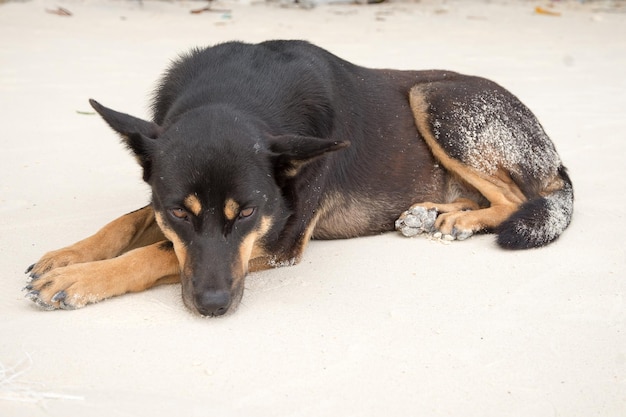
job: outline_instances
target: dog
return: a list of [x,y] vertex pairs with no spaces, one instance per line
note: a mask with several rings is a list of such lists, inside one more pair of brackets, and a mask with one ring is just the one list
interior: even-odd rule
[[201,316],[220,316],[235,309],[242,298],[245,277],[249,272],[298,263],[310,239],[339,239],[378,234],[396,229],[408,236],[428,234],[461,241],[478,232],[496,232],[498,245],[509,250],[541,247],[557,239],[571,222],[574,200],[572,183],[554,146],[531,111],[509,92],[488,79],[440,70],[410,71],[365,68],[348,62],[308,42],[279,40],[253,44],[230,42],[191,51],[179,57],[164,74],[154,94],[152,122],[112,110],[91,99],[91,106],[117,134],[136,158],[152,191],[151,204],[114,220],[92,236],[60,250],[49,252],[28,269],[27,297],[45,309],[74,309],[123,293],[141,291],[159,284],[181,282],[184,305]]

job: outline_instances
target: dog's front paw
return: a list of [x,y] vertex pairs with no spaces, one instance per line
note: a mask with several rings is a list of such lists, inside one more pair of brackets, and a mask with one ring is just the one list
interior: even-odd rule
[[97,287],[96,283],[91,274],[95,271],[90,271],[89,263],[84,264],[78,264],[55,268],[31,281],[23,290],[27,291],[25,297],[34,302],[40,307],[45,310],[64,309],[69,310],[83,307],[87,304],[99,301],[106,297]]
[[432,233],[435,229],[435,223],[438,213],[437,209],[433,208],[429,209],[425,207],[417,205],[402,213],[395,223],[395,229],[401,232],[404,236],[411,237],[424,233]]
[[46,253],[39,261],[28,267],[25,272],[28,276],[28,280],[36,280],[45,274],[57,268],[64,267],[73,264],[84,262],[87,260],[77,251],[67,248],[57,250]]

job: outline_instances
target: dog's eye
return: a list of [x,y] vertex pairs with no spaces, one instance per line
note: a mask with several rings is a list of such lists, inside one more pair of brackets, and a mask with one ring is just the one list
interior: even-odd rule
[[239,212],[239,217],[241,218],[245,218],[249,217],[255,212],[255,208],[254,207],[251,207],[243,209]]
[[187,221],[189,220],[189,216],[187,212],[184,209],[180,208],[175,208],[170,210],[171,214],[175,217],[179,219]]

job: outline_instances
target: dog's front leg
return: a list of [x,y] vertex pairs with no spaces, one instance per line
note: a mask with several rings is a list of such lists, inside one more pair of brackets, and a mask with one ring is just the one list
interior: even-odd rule
[[65,309],[75,309],[114,296],[130,292],[138,292],[156,285],[179,282],[180,278],[180,272],[178,260],[170,242],[162,241],[151,245],[131,250],[115,258],[83,263],[78,263],[53,269],[34,280],[26,287],[27,297],[44,309],[51,310],[60,308]]
[[163,235],[155,221],[154,211],[150,205],[115,219],[105,226],[95,234],[68,247],[46,253],[38,262],[30,266],[26,271],[31,279],[35,279],[56,268],[63,267],[73,264],[89,262],[113,258],[131,249],[150,244],[164,239]]

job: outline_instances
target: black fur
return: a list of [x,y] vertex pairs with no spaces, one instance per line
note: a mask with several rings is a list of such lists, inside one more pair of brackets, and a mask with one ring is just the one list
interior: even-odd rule
[[545,246],[557,239],[570,224],[573,210],[573,190],[571,181],[565,167],[559,167],[559,176],[565,181],[565,185],[562,189],[543,197],[535,197],[521,205],[518,210],[499,226],[495,231],[497,235],[497,243],[504,249],[527,249]]

